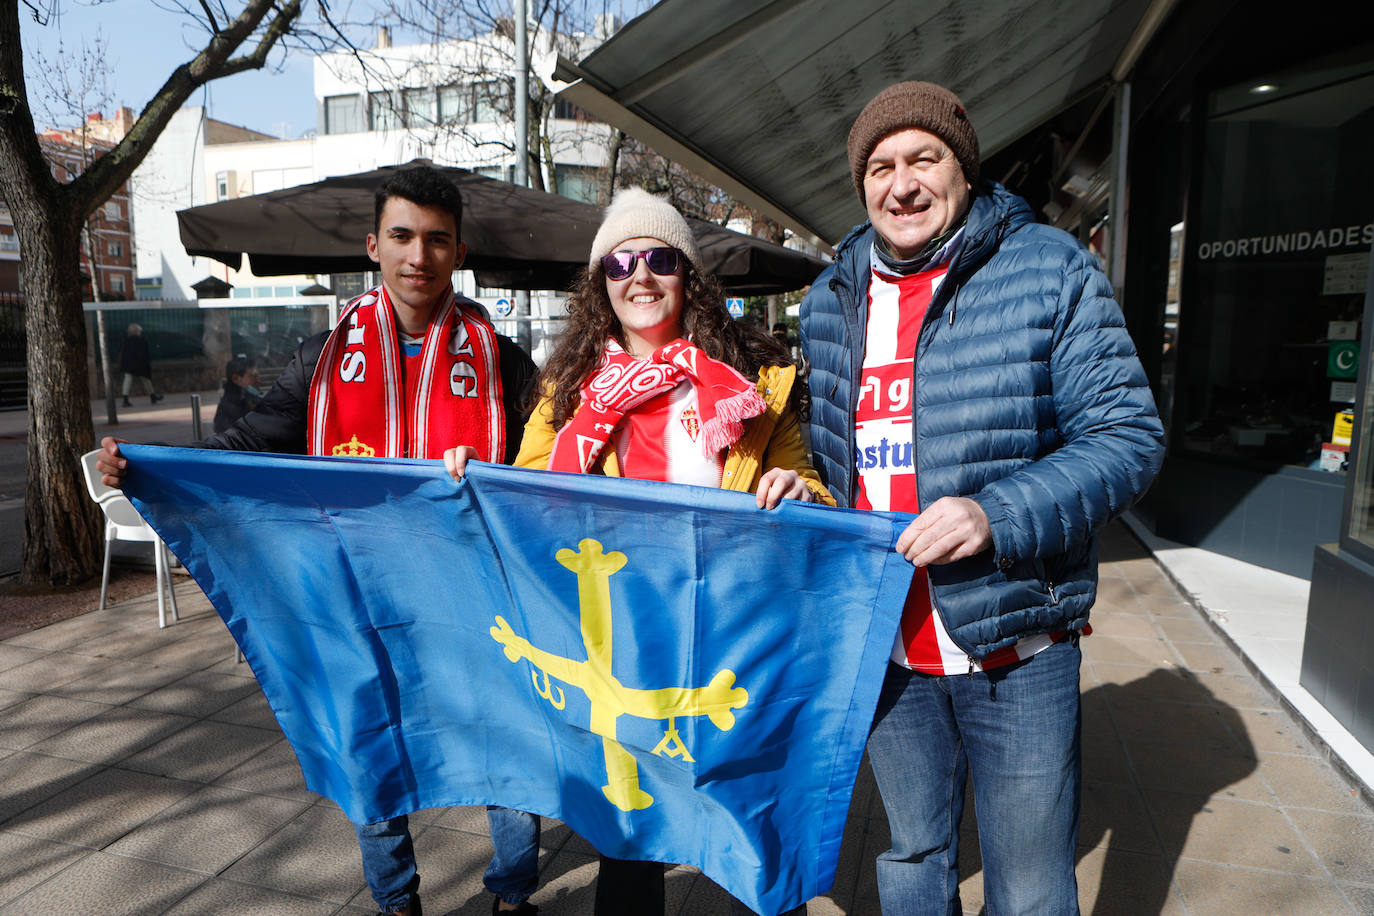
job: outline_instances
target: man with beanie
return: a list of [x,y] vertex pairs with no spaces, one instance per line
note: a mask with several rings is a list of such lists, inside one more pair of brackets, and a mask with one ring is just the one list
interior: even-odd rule
[[879,892],[884,914],[958,913],[958,840],[967,778],[973,777],[987,909],[998,914],[1057,914],[1078,912],[1074,869],[1080,794],[1079,646],[1096,593],[1098,532],[1142,495],[1160,467],[1163,435],[1150,390],[1111,289],[1093,254],[1061,230],[1037,224],[1027,203],[998,184],[979,181],[979,143],[961,101],[945,87],[906,81],[879,92],[857,117],[847,142],[854,186],[870,218],[838,245],[835,261],[814,283],[801,309],[801,337],[810,365],[812,441],[817,466],[841,506],[920,512],[895,545],[916,567],[867,748],[891,827],[892,848],[877,858]]

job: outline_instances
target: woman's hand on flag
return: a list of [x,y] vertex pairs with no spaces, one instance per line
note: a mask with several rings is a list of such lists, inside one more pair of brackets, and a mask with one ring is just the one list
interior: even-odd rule
[[762,475],[756,493],[756,503],[759,508],[774,509],[783,498],[810,502],[814,500],[814,496],[799,473],[794,470],[774,467]]

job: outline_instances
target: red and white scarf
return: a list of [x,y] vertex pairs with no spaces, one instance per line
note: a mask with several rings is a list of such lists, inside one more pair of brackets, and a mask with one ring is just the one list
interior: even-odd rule
[[632,358],[615,340],[607,340],[601,363],[582,385],[580,408],[556,435],[548,470],[586,473],[591,468],[622,419],[640,405],[688,380],[697,394],[700,425],[699,441],[704,456],[711,456],[735,443],[743,433],[743,421],[763,413],[768,407],[753,383],[729,365],[713,359],[685,340],[677,339],[643,359]]
[[307,443],[310,455],[442,458],[445,449],[461,444],[474,446],[484,461],[501,462],[505,452],[504,418],[497,341],[494,330],[476,306],[449,291],[427,329],[419,356],[402,358],[394,312],[384,285],[351,302],[327,341],[311,381]]

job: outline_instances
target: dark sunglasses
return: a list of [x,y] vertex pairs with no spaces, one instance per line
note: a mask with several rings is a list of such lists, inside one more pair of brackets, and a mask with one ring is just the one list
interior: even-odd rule
[[654,274],[664,276],[676,274],[680,264],[680,252],[676,248],[664,246],[640,251],[615,251],[601,258],[601,264],[607,278],[611,280],[622,280],[634,272],[638,260],[643,257],[648,269]]

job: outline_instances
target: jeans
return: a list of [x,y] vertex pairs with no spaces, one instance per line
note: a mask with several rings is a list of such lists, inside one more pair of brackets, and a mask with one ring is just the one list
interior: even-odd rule
[[966,782],[970,775],[976,804],[987,916],[1078,914],[1075,862],[1081,781],[1079,669],[1081,656],[1076,639],[1068,639],[1014,665],[969,675],[928,676],[890,664],[867,747],[891,828],[892,848],[878,856],[876,873],[883,916],[962,913],[958,892],[958,845]]
[[[365,878],[374,899],[381,910],[391,912],[405,909],[419,885],[414,850],[407,817],[402,816],[373,824],[355,824]],[[494,856],[484,875],[484,883],[488,890],[509,904],[518,905],[533,893],[537,885],[537,861],[540,823],[537,815],[494,806],[487,809]]]

